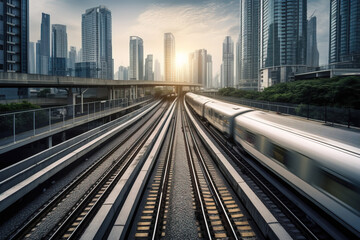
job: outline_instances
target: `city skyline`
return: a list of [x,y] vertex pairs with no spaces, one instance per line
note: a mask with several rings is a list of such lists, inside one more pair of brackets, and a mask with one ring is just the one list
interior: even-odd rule
[[[136,35],[144,39],[144,56],[151,54],[162,63],[164,62],[163,51],[163,33],[172,32],[177,40],[176,53],[188,54],[197,49],[205,48],[212,52],[214,75],[219,72],[222,59],[222,42],[224,37],[228,35],[236,41],[239,31],[239,1],[226,0],[221,2],[211,1],[184,1],[180,2],[159,0],[147,1],[114,1],[110,0],[104,1],[79,1],[73,2],[67,1],[39,0],[39,4],[30,4],[30,40],[36,42],[39,38],[39,26],[41,18],[41,11],[51,14],[51,24],[62,24],[67,25],[68,32],[69,46],[75,46],[77,50],[81,48],[81,15],[86,9],[102,5],[107,6],[113,13],[113,56],[115,70],[119,65],[129,66],[129,49],[128,40],[129,36]],[[329,6],[325,5],[319,0],[308,0],[308,16],[312,16],[313,10],[318,9],[315,13],[318,19],[318,44],[320,55],[320,66],[328,63],[328,22]]]

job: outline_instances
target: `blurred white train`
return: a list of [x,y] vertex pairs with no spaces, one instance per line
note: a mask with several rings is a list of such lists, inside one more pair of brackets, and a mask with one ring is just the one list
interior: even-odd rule
[[255,110],[249,108],[223,102],[188,92],[185,96],[186,101],[197,114],[239,145],[248,153],[269,169],[274,172],[302,194],[343,224],[359,237],[360,235],[360,133],[325,126],[309,121],[300,120],[293,117],[287,117]]

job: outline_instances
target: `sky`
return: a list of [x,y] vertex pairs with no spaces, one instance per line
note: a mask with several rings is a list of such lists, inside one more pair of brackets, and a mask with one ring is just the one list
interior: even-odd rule
[[[175,40],[176,55],[186,55],[198,49],[206,49],[212,55],[214,74],[219,73],[222,51],[222,43],[226,36],[231,36],[235,44],[236,43],[239,31],[239,0],[122,0],[30,0],[30,41],[35,42],[40,39],[41,12],[50,14],[50,24],[63,24],[67,26],[68,46],[75,46],[78,51],[81,47],[81,16],[87,9],[101,5],[105,5],[112,13],[112,24],[114,69],[115,73],[120,65],[129,66],[129,36],[140,36],[144,42],[144,55],[153,54],[155,59],[159,59],[163,72],[164,52],[164,33],[169,32],[173,33]],[[327,0],[308,0],[308,18],[313,14],[317,16],[318,34],[318,47],[320,54],[320,65],[326,64],[328,56],[329,4]]]

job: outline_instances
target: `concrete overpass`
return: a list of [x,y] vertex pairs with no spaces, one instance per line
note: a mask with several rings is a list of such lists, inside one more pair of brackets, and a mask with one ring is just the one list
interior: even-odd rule
[[185,82],[174,82],[156,81],[122,80],[108,80],[92,78],[65,77],[63,76],[53,76],[33,74],[12,73],[4,72],[0,72],[0,88],[33,88],[37,87],[60,88],[106,88],[124,88],[133,86],[142,87],[169,86],[178,86],[199,87],[203,86],[201,84],[197,84]]

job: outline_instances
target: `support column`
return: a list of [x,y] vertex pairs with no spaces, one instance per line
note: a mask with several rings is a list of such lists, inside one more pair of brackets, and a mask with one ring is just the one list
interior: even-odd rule
[[48,148],[51,148],[53,145],[52,140],[52,136],[50,136],[47,138],[48,142]]

